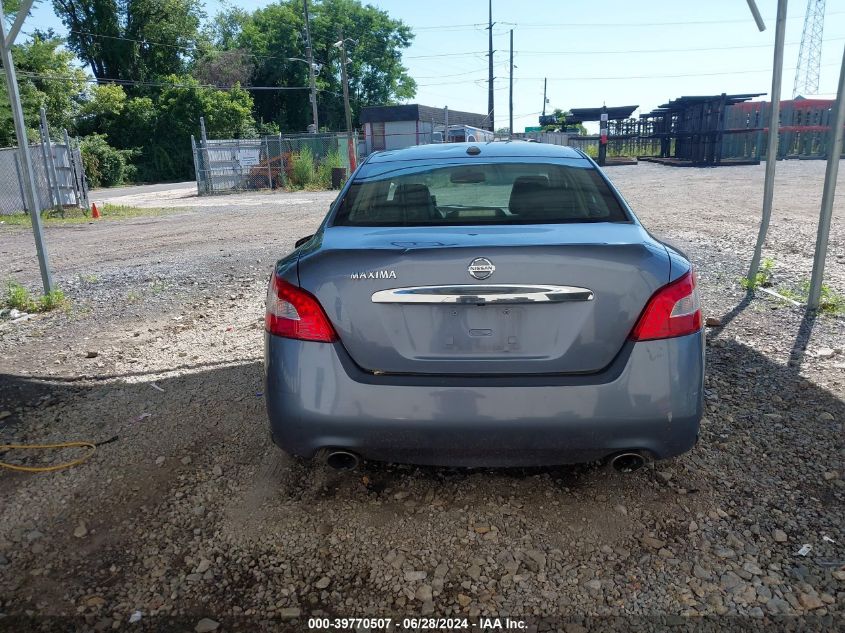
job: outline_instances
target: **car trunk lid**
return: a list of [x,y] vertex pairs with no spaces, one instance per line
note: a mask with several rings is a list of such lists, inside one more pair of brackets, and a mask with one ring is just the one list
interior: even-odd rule
[[607,366],[619,352],[650,296],[669,280],[669,262],[664,248],[635,223],[593,223],[583,224],[477,227],[406,227],[388,228],[332,227],[324,231],[320,248],[304,255],[300,263],[300,284],[319,299],[350,356],[360,367],[374,372],[428,374],[508,374],[593,373]]

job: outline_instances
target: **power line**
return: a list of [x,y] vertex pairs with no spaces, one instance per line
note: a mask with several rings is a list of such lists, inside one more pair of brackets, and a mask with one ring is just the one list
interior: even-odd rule
[[[154,87],[197,88],[207,88],[227,91],[235,86],[230,87],[211,84],[177,83],[119,79],[98,79],[89,77],[81,78],[69,76],[52,75],[32,72],[20,71],[19,75],[40,79],[62,81],[78,81],[86,83],[101,84],[106,83],[120,85]],[[249,91],[264,91],[310,90],[310,86],[240,86],[241,89]],[[340,94],[323,88],[317,91],[336,95]]]
[[[564,23],[534,22],[507,22],[499,21],[498,24],[522,28],[536,28],[540,29],[551,28],[580,28],[629,27],[679,26],[696,25],[710,25],[740,23],[748,23],[747,17],[740,19],[710,20],[695,20],[648,22],[568,22]],[[463,25],[454,25],[464,27],[482,27],[487,25],[481,23]],[[787,20],[804,19],[804,14],[788,16]],[[448,28],[449,24],[444,27],[426,26],[425,29]],[[826,15],[833,15],[845,13],[845,11],[829,12]]]
[[[771,44],[751,44],[745,45],[706,47],[678,48],[619,50],[591,50],[587,49],[577,50],[550,51],[532,50],[516,50],[514,54],[525,55],[589,55],[612,54],[657,54],[683,52],[704,52],[726,50],[736,50],[760,48],[771,48]],[[403,56],[403,59],[417,59],[486,54],[486,51],[467,51],[469,52],[446,53],[426,55]],[[837,37],[835,38],[825,38],[824,42],[843,41],[845,37]],[[790,46],[801,44],[796,41],[785,44]]]
[[479,55],[487,55],[487,51],[486,50],[482,51],[473,51],[465,52],[445,53],[426,55],[422,55],[404,56],[403,54],[403,59],[413,59],[434,58],[451,57],[456,56]]
[[[604,81],[615,80],[640,79],[680,78],[691,77],[700,77],[730,75],[738,74],[771,73],[771,68],[762,68],[764,69],[746,70],[737,70],[699,73],[666,74],[656,75],[636,75],[614,76],[578,76],[549,78],[549,81],[591,81],[600,80]],[[461,81],[445,82],[426,84],[418,84],[419,87],[464,84],[467,80]],[[545,79],[544,77],[522,77],[514,81],[537,81]],[[484,82],[483,77],[473,81],[477,83]],[[837,66],[840,64],[824,64],[823,67],[830,66]]]
[[[441,74],[425,76],[415,76],[414,79],[432,79],[464,76],[487,70],[486,68],[473,69],[473,70],[450,74]],[[507,66],[507,62],[502,62],[494,64],[494,68],[499,68]]]
[[[514,51],[520,55],[577,55],[656,54],[680,52],[703,52],[725,50],[737,50],[759,48],[770,48],[770,44],[746,45],[707,47],[677,48],[626,50],[575,50],[553,51],[532,50]],[[212,47],[205,48],[194,45],[181,45],[169,43],[101,34],[78,30],[70,30],[71,33],[104,39],[130,42],[150,46],[162,46],[190,52],[222,52]],[[428,59],[474,55],[486,55],[488,51],[464,51],[460,52],[421,55],[403,55],[402,59]],[[686,24],[711,24],[746,21],[744,20],[730,20],[724,21],[646,23],[637,23],[643,25],[647,24],[656,26]],[[240,51],[244,55],[255,59],[266,60],[290,61],[290,57],[267,55],[260,55],[246,52],[241,49],[231,49]],[[845,38],[826,38],[825,41],[841,41]],[[801,42],[791,42],[786,45],[799,45]],[[588,26],[585,22],[579,26]],[[834,16],[837,12],[827,14]]]
[[[498,24],[516,26],[522,28],[553,28],[614,27],[665,26],[696,25],[707,25],[737,23],[746,23],[747,19],[735,19],[733,20],[671,21],[667,22],[611,23],[534,23],[502,22]],[[97,38],[131,42],[151,46],[162,46],[192,52],[213,52],[217,50],[212,47],[206,48],[195,45],[183,45],[119,36],[108,35],[73,29],[69,29],[69,33]],[[457,25],[430,25],[414,27],[414,30],[458,30],[469,27],[475,30],[486,30],[487,26],[483,23]],[[287,57],[244,53],[245,55],[258,59],[289,61]],[[447,53],[429,56],[407,56],[407,58],[440,57],[484,53],[484,51],[465,53]],[[584,51],[584,54],[602,54],[602,51]],[[828,12],[827,15],[845,14],[845,10],[836,12]],[[786,18],[793,19],[804,18],[803,14]],[[628,51],[607,51],[607,53],[624,53]],[[680,50],[715,50],[717,49],[677,49]],[[674,52],[673,49],[663,49],[667,52]],[[543,53],[537,50],[538,55]]]
[[[671,49],[651,49],[629,50],[586,50],[558,51],[540,51],[534,50],[514,51],[521,55],[590,55],[613,54],[656,54],[682,52],[699,52],[737,50],[757,48],[771,48],[772,44],[755,44],[753,45],[744,45],[709,47],[683,48]],[[836,38],[828,38],[823,41],[829,42],[845,40],[845,36]],[[801,43],[797,41],[784,44],[787,46],[799,45]]]
[[[243,49],[218,49],[210,45],[207,47],[202,47],[195,45],[183,45],[117,36],[107,35],[90,32],[70,29],[69,33],[84,35],[97,38],[131,42],[148,46],[161,46],[191,52],[200,52],[213,53],[237,51],[248,57],[261,60],[274,60],[286,62],[294,61],[295,58],[284,56],[262,55],[247,52]],[[27,35],[33,35],[29,32]]]

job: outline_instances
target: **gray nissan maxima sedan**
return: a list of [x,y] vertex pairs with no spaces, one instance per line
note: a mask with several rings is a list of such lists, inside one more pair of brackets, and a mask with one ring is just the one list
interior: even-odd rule
[[650,235],[595,163],[577,149],[535,143],[433,144],[372,155],[353,173],[317,231],[276,264],[267,295],[265,349],[266,399],[273,439],[286,453],[307,458],[322,454],[333,467],[353,467],[360,457],[385,461],[454,466],[509,466],[550,465],[608,459],[620,470],[633,470],[646,460],[667,458],[688,451],[697,441],[703,401],[704,341],[695,273],[684,255]]

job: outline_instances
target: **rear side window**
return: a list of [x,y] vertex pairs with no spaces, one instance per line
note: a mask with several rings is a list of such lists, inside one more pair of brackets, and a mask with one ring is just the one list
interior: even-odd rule
[[513,163],[411,164],[398,162],[392,165],[381,165],[375,175],[365,175],[352,183],[336,214],[333,224],[356,226],[412,226],[478,224],[526,224],[604,222],[626,222],[630,220],[619,201],[596,169],[584,161],[582,166],[542,163]]

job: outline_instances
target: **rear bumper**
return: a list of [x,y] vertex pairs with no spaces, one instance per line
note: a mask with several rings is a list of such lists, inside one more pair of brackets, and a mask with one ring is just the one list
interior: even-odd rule
[[370,459],[409,463],[462,466],[527,466],[586,462],[625,450],[644,450],[661,460],[687,451],[696,443],[702,410],[704,359],[703,333],[666,340],[630,343],[605,372],[588,376],[554,377],[545,376],[491,377],[375,376],[356,367],[340,344],[302,342],[265,334],[266,399],[273,440],[288,453],[308,458],[323,448],[345,448]]

